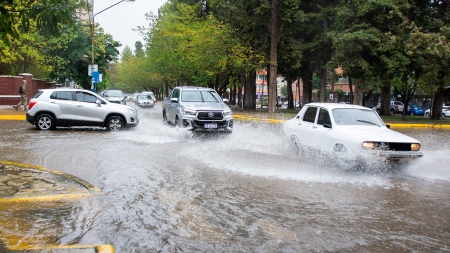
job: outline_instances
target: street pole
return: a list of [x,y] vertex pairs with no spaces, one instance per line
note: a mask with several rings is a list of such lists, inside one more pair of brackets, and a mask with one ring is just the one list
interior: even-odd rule
[[[135,0],[122,0],[98,12],[94,14],[94,0],[91,0],[90,6],[91,11],[90,13],[91,33],[91,67],[92,83],[91,88],[93,92],[96,92],[97,88],[96,90],[97,81],[94,77],[95,64],[95,47],[94,43],[95,25],[95,21],[94,23],[95,16],[119,4],[125,1],[130,2],[135,2]],[[95,76],[97,77],[98,75],[97,73]],[[95,72],[98,72],[98,68],[97,71]]]

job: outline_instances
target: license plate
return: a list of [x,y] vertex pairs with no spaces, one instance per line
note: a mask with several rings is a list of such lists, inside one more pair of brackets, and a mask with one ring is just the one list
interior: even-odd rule
[[205,123],[204,126],[206,128],[217,128],[217,124],[215,123]]

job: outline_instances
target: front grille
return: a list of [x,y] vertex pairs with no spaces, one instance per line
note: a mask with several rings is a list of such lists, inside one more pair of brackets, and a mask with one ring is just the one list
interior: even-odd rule
[[411,151],[411,143],[377,143],[378,149],[382,150],[399,151]]
[[[200,111],[202,112],[198,112],[197,118],[200,120],[221,120],[223,119],[223,115],[222,111]],[[212,117],[208,116],[211,115]]]

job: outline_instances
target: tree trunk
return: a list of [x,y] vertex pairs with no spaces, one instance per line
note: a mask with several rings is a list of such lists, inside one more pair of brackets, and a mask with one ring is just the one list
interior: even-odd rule
[[[381,95],[380,110],[379,114],[384,116],[388,116],[391,114],[390,111],[390,104],[391,90],[390,83],[386,83],[381,85]],[[390,81],[385,81],[388,82]]]
[[333,101],[331,102],[336,102],[337,100],[336,101],[337,97],[336,96],[338,95],[336,94],[335,94],[334,90],[335,82],[335,73],[336,75],[335,71],[332,71],[331,73],[330,82],[330,86],[333,96]]
[[348,77],[349,83],[349,103],[352,104],[353,104],[353,81],[351,77]]
[[270,51],[270,58],[269,85],[269,95],[268,112],[275,112],[276,110],[275,105],[276,107],[276,92],[277,86],[276,82],[277,72],[277,57],[278,35],[278,18],[279,4],[279,0],[272,0],[271,10],[270,29],[271,38]]
[[327,99],[326,94],[326,78],[327,78],[326,74],[326,70],[324,69],[322,69],[321,72],[321,77],[320,94],[320,102],[326,102]]
[[364,80],[361,78],[356,78],[355,80],[355,84],[354,99],[353,104],[358,105],[362,105],[363,93],[363,88]]
[[292,85],[293,81],[292,78],[288,78],[287,81],[287,86],[288,104],[287,108],[290,109],[294,109],[293,98]]

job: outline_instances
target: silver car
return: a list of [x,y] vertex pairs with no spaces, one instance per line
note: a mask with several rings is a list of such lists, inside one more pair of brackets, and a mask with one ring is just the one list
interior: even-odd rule
[[232,133],[233,127],[233,121],[232,112],[229,106],[225,104],[220,96],[214,89],[201,87],[189,87],[177,87],[173,89],[169,97],[164,99],[162,107],[163,120],[177,126],[185,128],[192,131],[222,131],[228,133]]
[[109,102],[100,96],[88,90],[76,89],[61,88],[57,89],[45,89],[39,90],[30,100],[29,105],[29,109],[26,115],[26,120],[40,130],[52,130],[59,126],[88,126],[105,127],[109,130],[118,130],[127,127],[135,127],[139,122],[137,110],[128,106]]
[[147,108],[145,107],[150,108],[154,107],[154,100],[151,95],[140,94],[136,96],[135,105],[139,106],[140,107]]

